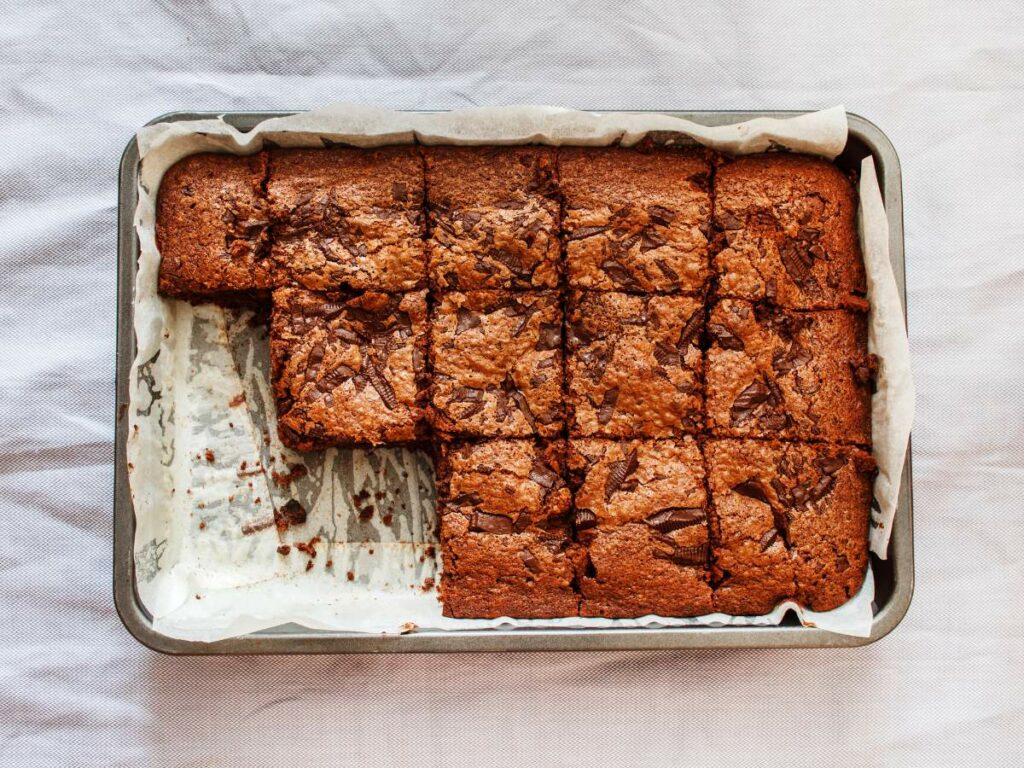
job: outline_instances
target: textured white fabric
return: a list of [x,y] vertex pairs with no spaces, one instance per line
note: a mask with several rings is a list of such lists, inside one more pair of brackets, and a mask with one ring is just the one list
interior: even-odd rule
[[[0,647],[0,763],[7,765],[259,765],[275,759],[310,765],[680,765],[1020,765],[1024,727],[1024,641],[1019,607],[1024,586],[1024,391],[1024,258],[1022,254],[1024,9],[1020,2],[816,3],[622,4],[398,3],[204,3],[26,2],[0,8]],[[110,589],[114,340],[116,169],[122,146],[142,122],[169,109],[307,108],[342,99],[415,109],[526,102],[593,108],[813,108],[839,103],[876,121],[892,138],[904,164],[911,337],[919,411],[914,437],[917,591],[909,616],[890,638],[856,651],[179,659],[155,656],[126,635],[113,611]]]

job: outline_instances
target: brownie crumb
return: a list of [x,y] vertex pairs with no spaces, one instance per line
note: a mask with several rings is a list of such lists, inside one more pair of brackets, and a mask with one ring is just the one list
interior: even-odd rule
[[291,548],[289,545],[282,545],[277,548],[277,553],[283,556],[286,556],[290,554]]

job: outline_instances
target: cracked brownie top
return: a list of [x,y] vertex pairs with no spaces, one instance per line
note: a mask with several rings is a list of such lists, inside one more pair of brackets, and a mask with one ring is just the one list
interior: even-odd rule
[[273,281],[268,254],[268,212],[261,192],[266,173],[266,156],[262,154],[247,156],[204,153],[187,157],[173,165],[164,175],[159,190],[156,221],[156,242],[160,252],[159,289],[162,294],[187,299],[227,298],[236,293],[265,293],[272,287]]
[[411,442],[425,437],[427,308],[425,290],[398,296],[371,292],[355,295],[342,292],[314,293],[295,287],[274,290],[270,346],[279,430],[283,443],[302,451],[338,444],[371,444]]
[[783,153],[771,153],[737,158],[717,168],[715,179],[715,222],[720,231],[715,258],[719,295],[754,300],[766,299],[781,306],[804,309],[845,308],[867,310],[865,276],[856,230],[856,195],[852,183],[835,165],[819,158]]
[[312,290],[351,289],[397,292],[423,287],[426,276],[423,205],[424,193],[423,161],[417,146],[374,149],[281,149],[270,152],[270,172],[267,193],[274,222],[274,239],[272,250],[280,284],[293,283]]
[[707,412],[711,432],[721,435],[808,439],[869,445],[871,435],[870,397],[876,364],[866,347],[866,318],[861,314],[842,311],[789,312],[767,305],[725,298],[713,307],[706,330],[711,343],[707,356]]
[[432,285],[441,290],[469,290],[495,288],[530,289],[558,287],[560,271],[559,206],[554,147],[432,147],[425,150],[430,237],[428,244]]
[[430,352],[433,361],[432,424],[443,435],[507,437],[539,435],[547,438],[558,434],[562,427],[562,313],[556,292],[475,291],[445,293],[433,310]]
[[704,317],[702,300],[684,295],[636,296],[624,293],[572,292],[568,301],[567,331],[568,414],[570,434],[577,436],[664,437],[696,432],[701,428],[703,404],[700,377],[704,358],[699,345]]
[[559,150],[559,175],[564,198],[563,222],[569,286],[594,290],[638,292],[701,292],[709,273],[710,191],[711,162],[705,150],[653,150],[645,152],[620,148],[565,148]]

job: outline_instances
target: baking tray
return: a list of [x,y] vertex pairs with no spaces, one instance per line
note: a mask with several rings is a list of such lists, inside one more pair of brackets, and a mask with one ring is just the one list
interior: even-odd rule
[[[791,612],[780,626],[757,626],[584,629],[496,629],[460,631],[418,630],[401,636],[314,630],[289,624],[238,637],[208,643],[180,640],[156,632],[136,590],[133,552],[135,522],[127,469],[129,371],[136,352],[134,332],[134,292],[139,246],[132,219],[136,208],[139,156],[137,143],[133,136],[122,155],[119,172],[117,333],[113,580],[115,607],[126,628],[138,641],[156,651],[173,654],[263,654],[601,650],[656,650],[714,648],[831,648],[861,646],[878,640],[894,629],[908,611],[914,589],[911,451],[908,447],[887,561],[870,555],[875,581],[874,616],[870,636],[863,638],[840,635],[800,625]],[[863,157],[873,155],[888,217],[891,261],[906,313],[906,296],[901,174],[898,157],[888,137],[873,123],[855,114],[848,114],[849,140],[837,163],[846,170],[858,168]],[[148,124],[221,117],[240,130],[248,131],[265,119],[289,115],[294,112],[172,112],[156,118]],[[709,111],[665,113],[706,125],[721,125],[761,117],[790,118],[802,111]]]

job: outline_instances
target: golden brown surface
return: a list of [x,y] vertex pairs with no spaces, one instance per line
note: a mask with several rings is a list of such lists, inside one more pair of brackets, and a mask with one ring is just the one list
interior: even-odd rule
[[493,288],[533,289],[558,287],[560,270],[559,207],[554,148],[530,146],[524,147],[432,147],[425,150],[430,236],[428,243],[431,281],[438,290],[469,290]]
[[715,435],[805,439],[869,445],[871,437],[870,389],[874,374],[874,363],[867,353],[867,324],[864,315],[839,310],[792,313],[739,300],[723,300],[713,307],[707,328],[711,345],[707,353],[706,376],[708,427]]
[[634,149],[565,147],[559,150],[559,175],[564,198],[563,230],[566,241],[568,283],[571,287],[595,290],[641,292],[701,292],[709,273],[709,236],[712,205],[709,189],[711,166],[706,151],[654,150],[643,152]]
[[430,351],[433,367],[431,410],[433,428],[442,436],[524,437],[534,435],[553,437],[562,429],[562,404],[561,309],[555,292],[516,293],[500,291],[479,291],[467,293],[447,292],[433,308]]
[[814,610],[823,611],[840,606],[860,588],[867,562],[867,542],[873,459],[861,450],[820,444],[799,444],[752,440],[710,440],[705,447],[713,509],[712,524],[716,611],[742,615],[767,613],[782,599],[793,598]]
[[350,294],[335,292],[319,294],[294,287],[274,290],[270,340],[275,398],[277,403],[279,432],[284,444],[299,450],[312,450],[334,445],[401,443],[425,438],[427,312],[425,291],[395,296],[380,293]]
[[161,182],[157,203],[156,240],[160,253],[159,290],[164,295],[193,300],[229,299],[234,294],[259,294],[272,288],[271,266],[268,257],[268,215],[261,188],[266,174],[266,156],[262,154],[247,156],[205,153],[186,157],[168,169]]
[[665,437],[698,432],[703,422],[701,376],[704,358],[699,345],[704,313],[702,300],[686,296],[635,296],[622,293],[571,292],[567,320],[567,389],[569,429],[572,436]]
[[426,270],[423,206],[424,182],[422,157],[415,146],[374,149],[284,149],[271,151],[267,194],[274,223],[273,255],[280,284],[294,283],[314,291],[346,288],[392,292],[406,291],[425,286]]
[[772,153],[738,158],[719,167],[715,177],[715,224],[722,230],[714,259],[719,295],[754,300],[767,299],[785,307],[805,309],[849,308],[862,310],[867,309],[865,276],[856,227],[857,196],[849,179],[833,164],[821,159],[786,153]]

